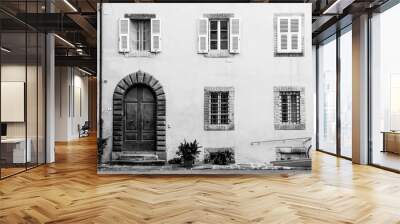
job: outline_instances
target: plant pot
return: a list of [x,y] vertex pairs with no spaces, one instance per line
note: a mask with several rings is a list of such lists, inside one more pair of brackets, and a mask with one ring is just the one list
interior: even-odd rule
[[184,162],[183,166],[186,168],[192,168],[194,163],[194,160],[184,160]]

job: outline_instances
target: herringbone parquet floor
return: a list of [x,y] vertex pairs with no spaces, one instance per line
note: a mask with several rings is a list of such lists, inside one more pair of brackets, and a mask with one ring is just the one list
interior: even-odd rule
[[364,223],[379,224],[400,223],[400,175],[371,167],[354,165],[348,161],[320,153],[314,153],[313,171],[309,174],[292,175],[246,176],[132,176],[125,175],[113,176],[97,176],[96,171],[96,145],[94,137],[80,141],[57,145],[57,163],[40,167],[10,178],[0,181],[0,223],[160,223],[176,224],[181,223],[312,223]]

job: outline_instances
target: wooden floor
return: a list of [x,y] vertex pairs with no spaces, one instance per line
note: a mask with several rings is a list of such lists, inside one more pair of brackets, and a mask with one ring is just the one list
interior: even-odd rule
[[100,176],[96,174],[96,143],[93,137],[81,141],[68,144],[57,144],[56,164],[40,167],[0,181],[0,223],[164,223],[176,224],[181,223],[215,223],[219,224],[232,223],[364,223],[379,224],[400,223],[400,175],[372,167],[353,165],[347,160],[340,159],[321,153],[314,153],[313,170],[310,174],[303,174],[291,176],[283,175],[255,176],[138,176]]
[[373,163],[378,165],[386,167],[397,170],[400,170],[400,155],[398,154],[393,153],[389,152],[382,152],[378,150],[375,150],[373,156]]

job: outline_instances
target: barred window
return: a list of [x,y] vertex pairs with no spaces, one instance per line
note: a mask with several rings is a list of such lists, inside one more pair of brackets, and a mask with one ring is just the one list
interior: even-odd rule
[[300,124],[301,120],[300,115],[300,91],[280,91],[279,95],[280,97],[281,120],[281,123],[287,123]]
[[210,95],[210,124],[228,124],[229,122],[229,92],[225,91],[220,91],[222,92],[211,92]]
[[234,92],[233,91],[233,87],[205,87],[205,99],[204,103],[205,115],[204,120],[205,118],[205,130],[233,130],[233,96]]

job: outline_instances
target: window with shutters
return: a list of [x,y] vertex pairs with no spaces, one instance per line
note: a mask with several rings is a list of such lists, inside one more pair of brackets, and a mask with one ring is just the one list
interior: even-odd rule
[[274,87],[274,104],[275,102],[274,117],[275,129],[280,130],[301,130],[305,129],[305,106],[304,102],[305,94],[304,87],[297,87],[290,86],[286,87]]
[[298,56],[302,56],[303,52],[303,35],[302,31],[303,27],[303,16],[297,15],[276,15],[275,18],[275,55],[279,56],[280,55],[286,56],[289,55]]
[[144,56],[146,57],[151,55],[153,53],[157,53],[161,51],[161,20],[153,14],[128,14],[127,17],[119,19],[119,52],[123,53],[127,56],[139,57]]
[[234,126],[233,125],[233,98],[234,96],[233,87],[205,87],[205,94],[204,109],[205,115],[204,120],[205,118],[205,130],[233,130]]
[[206,18],[202,18],[199,20],[198,35],[198,53],[201,53],[208,57],[229,57],[233,54],[237,54],[240,53],[240,19],[235,17],[231,14],[221,13],[223,14],[206,14]]
[[132,33],[131,31],[132,37],[132,49],[136,51],[150,51],[151,47],[151,33],[150,20],[132,20]]

